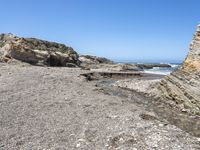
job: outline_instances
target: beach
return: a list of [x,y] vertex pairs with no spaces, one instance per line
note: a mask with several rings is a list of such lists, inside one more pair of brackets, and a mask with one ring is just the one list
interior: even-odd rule
[[180,149],[191,150],[200,148],[200,139],[177,127],[165,119],[161,118],[151,107],[147,107],[148,102],[143,94],[139,93],[131,94],[131,98],[125,95],[116,95],[121,92],[116,91],[116,94],[110,94],[109,89],[98,86],[104,82],[97,80],[89,81],[82,75],[91,72],[77,68],[53,67],[42,67],[27,65],[13,65],[0,63],[0,129],[0,149],[81,149],[128,149],[132,148],[137,149]]

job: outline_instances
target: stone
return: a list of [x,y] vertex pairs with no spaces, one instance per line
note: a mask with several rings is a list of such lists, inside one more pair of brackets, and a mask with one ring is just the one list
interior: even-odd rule
[[0,60],[6,62],[8,62],[14,60],[12,59],[17,60],[35,65],[53,66],[74,67],[78,66],[80,65],[80,61],[79,61],[77,52],[74,51],[73,48],[65,46],[64,44],[54,43],[56,42],[50,42],[33,38],[21,38],[16,36],[12,34],[0,34]]
[[153,69],[155,67],[160,67],[169,68],[172,66],[168,64],[136,64],[122,63],[124,64],[119,63],[115,63],[112,61],[106,58],[102,57],[93,56],[89,55],[81,55],[80,54],[79,59],[81,62],[81,66],[85,69],[89,70],[90,69],[98,71],[143,71],[145,69]]
[[153,90],[154,90],[153,95],[157,98],[164,101],[164,102],[171,103],[170,101],[173,101],[176,106],[180,109],[184,109],[180,106],[183,106],[185,111],[186,111],[191,114],[196,115],[200,115],[200,25],[198,25],[197,30],[194,35],[194,37],[190,45],[190,49],[188,54],[186,58],[180,68],[173,72],[168,76],[167,76],[162,80],[157,85]]
[[170,68],[171,68],[171,65],[169,64],[136,64],[136,66],[142,69],[153,69],[155,67]]
[[110,60],[106,58],[102,57],[93,56],[89,55],[80,55],[79,60],[84,64],[103,64],[101,63],[108,64],[113,64],[113,61]]
[[97,65],[90,65],[90,69],[96,71],[103,71],[108,72],[112,71],[117,72],[127,72],[138,71],[142,71],[142,69],[136,65],[134,64],[101,64]]

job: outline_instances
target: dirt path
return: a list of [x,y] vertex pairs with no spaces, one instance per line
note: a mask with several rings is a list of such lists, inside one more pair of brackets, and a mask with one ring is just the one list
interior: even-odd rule
[[86,82],[79,74],[85,72],[78,69],[60,68],[51,68],[24,66],[13,66],[0,63],[0,150],[20,149],[24,150],[37,149],[67,150],[76,149],[91,150],[114,149],[121,149],[126,150],[135,149],[147,149],[184,150],[200,149],[200,139],[192,136],[174,126],[159,120],[157,116],[152,112],[145,110],[145,108],[137,105],[132,101],[128,99],[104,94],[94,86],[96,82]]

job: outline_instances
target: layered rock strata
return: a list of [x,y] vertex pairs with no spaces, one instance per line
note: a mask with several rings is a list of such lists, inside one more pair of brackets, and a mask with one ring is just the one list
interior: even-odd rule
[[65,46],[64,44],[54,43],[56,42],[50,42],[33,38],[22,38],[15,36],[12,34],[1,34],[0,37],[0,60],[4,62],[12,61],[13,60],[17,60],[28,63],[36,65],[57,66],[64,66],[73,67],[77,66],[81,63],[80,62],[78,58],[78,54],[73,50],[73,48]]
[[108,64],[113,64],[113,61],[110,60],[106,58],[102,57],[93,56],[89,55],[80,55],[79,57],[80,61],[84,64],[103,64],[101,63]]
[[175,71],[170,75],[165,77],[156,87],[154,90],[155,95],[166,102],[173,104],[179,108],[183,111],[185,111],[189,112],[193,114],[200,115],[200,25],[198,25],[197,30],[194,35],[194,37],[190,45],[190,50],[186,58],[180,68]]

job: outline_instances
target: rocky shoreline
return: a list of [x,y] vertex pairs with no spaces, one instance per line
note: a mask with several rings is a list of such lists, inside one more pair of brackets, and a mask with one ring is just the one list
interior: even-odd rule
[[[184,112],[190,115],[200,116],[200,87],[199,89],[200,82],[200,78],[199,76],[200,72],[199,67],[200,69],[199,61],[200,63],[200,25],[198,25],[196,33],[195,31],[194,37],[191,44],[190,45],[190,50],[185,60],[181,66],[176,70],[169,75],[164,77],[162,80],[148,81],[138,80],[132,79],[134,80],[123,80],[119,81],[114,85],[123,88],[127,88],[141,92],[159,101],[161,100],[165,104],[177,109],[181,112]],[[140,88],[139,84],[145,86],[142,88]]]
[[81,62],[81,66],[86,69],[96,71],[108,71],[106,72],[112,71],[121,72],[128,71],[126,72],[139,71],[143,71],[145,69],[153,69],[155,67],[167,68],[171,68],[172,66],[168,64],[139,64],[121,63],[116,63],[106,58],[94,56],[86,55],[86,56],[81,54],[79,58]]
[[[151,106],[148,99],[144,95],[126,90],[120,93],[121,89],[111,89],[107,84],[111,78],[105,78],[102,80],[94,80],[90,82],[84,77],[79,75],[89,73],[90,71],[77,68],[40,67],[28,65],[13,65],[4,63],[0,63],[0,94],[0,149],[78,149],[128,149],[132,148],[143,149],[189,149],[194,150],[199,148],[200,139],[189,134],[187,132],[192,133],[191,129],[188,131],[183,128],[179,128],[159,115]],[[146,76],[142,79],[148,78],[152,79],[155,78]],[[162,106],[163,108],[156,110],[162,110],[166,106]],[[187,127],[188,121],[187,124],[182,124]],[[104,79],[108,80],[105,83]]]
[[168,64],[118,64],[106,58],[88,55],[80,55],[71,47],[66,46],[63,44],[52,42],[42,40],[34,38],[24,38],[18,37],[12,34],[0,34],[0,62],[6,62],[8,63],[15,62],[13,63],[20,62],[28,63],[32,65],[50,66],[65,67],[81,67],[85,69],[94,69],[110,71],[141,71],[145,69],[151,69],[154,67],[172,67]]
[[186,58],[180,68],[175,71],[170,75],[165,77],[161,82],[159,82],[152,92],[154,96],[164,101],[168,100],[168,102],[179,108],[181,110],[193,115],[197,115],[200,116],[200,86],[199,88],[200,82],[200,25],[198,25],[192,41],[190,45],[190,49],[188,54]]
[[198,26],[191,44],[189,53],[182,66],[167,76],[143,73],[143,69],[151,69],[154,67],[172,67],[167,64],[118,64],[108,59],[100,57],[87,55],[80,55],[72,48],[59,43],[51,42],[33,38],[22,38],[9,34],[0,34],[0,41],[0,135],[0,149],[46,149],[53,148],[62,149],[66,148],[71,149],[129,149],[133,147],[139,149],[200,149],[200,128],[200,87],[200,26]]

